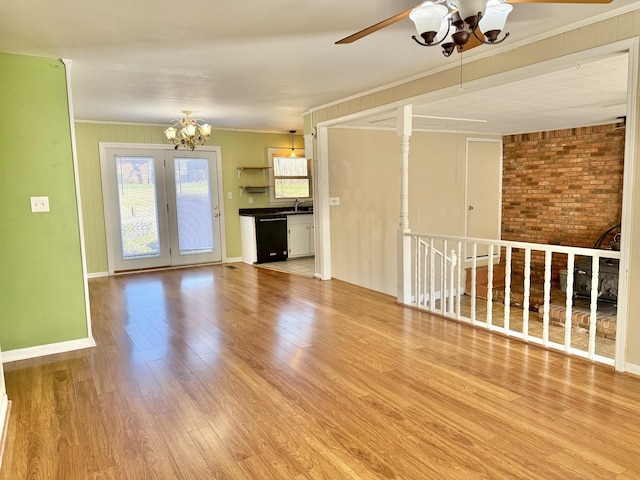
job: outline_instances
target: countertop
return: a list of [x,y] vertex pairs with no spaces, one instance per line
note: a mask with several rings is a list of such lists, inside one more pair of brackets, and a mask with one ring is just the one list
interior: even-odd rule
[[296,212],[293,206],[264,208],[247,208],[239,209],[239,216],[266,217],[271,217],[306,214],[313,214],[313,206],[300,206]]

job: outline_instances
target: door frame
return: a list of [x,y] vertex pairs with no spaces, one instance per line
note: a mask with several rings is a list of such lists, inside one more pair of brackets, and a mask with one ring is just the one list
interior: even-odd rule
[[[227,259],[226,252],[226,222],[223,183],[222,156],[220,146],[206,146],[202,147],[198,147],[198,151],[215,152],[216,158],[218,201],[220,216],[220,235],[221,263],[226,263]],[[148,144],[132,143],[110,142],[99,142],[99,156],[101,166],[106,159],[106,149],[111,148],[120,148],[128,150],[162,150],[164,156],[164,151],[174,150],[175,146],[164,144]],[[113,264],[113,253],[107,243],[107,249],[108,271],[109,275],[115,275]],[[102,192],[103,209],[105,212],[105,233],[107,230],[106,219],[107,215],[111,214],[110,209],[113,206],[108,206],[104,201],[104,192]],[[184,266],[176,265],[175,268],[180,268]],[[109,231],[105,236],[109,238]]]

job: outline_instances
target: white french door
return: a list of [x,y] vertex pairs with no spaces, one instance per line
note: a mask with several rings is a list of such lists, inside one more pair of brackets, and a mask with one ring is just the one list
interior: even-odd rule
[[219,195],[219,148],[186,152],[146,146],[101,146],[101,161],[109,272],[114,272],[179,265],[215,262],[222,261],[221,202]]

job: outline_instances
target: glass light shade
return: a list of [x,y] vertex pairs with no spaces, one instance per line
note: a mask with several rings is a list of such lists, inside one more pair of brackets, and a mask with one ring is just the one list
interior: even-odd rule
[[485,16],[482,17],[479,23],[479,28],[483,33],[494,30],[499,32],[503,30],[506,23],[507,17],[514,7],[510,4],[501,2],[497,0],[490,0],[487,5]]
[[446,30],[446,22],[443,22],[448,13],[448,8],[442,4],[434,4],[426,1],[423,5],[411,11],[409,17],[414,23],[419,36],[426,32],[440,32],[442,29],[442,25],[445,24],[445,32]]
[[453,2],[457,9],[461,19],[465,20],[470,17],[473,17],[480,13],[484,15],[487,3],[487,0],[458,0]]
[[164,132],[168,140],[174,140],[176,136],[176,129],[172,127],[169,128],[164,131]]
[[192,124],[188,125],[182,130],[185,131],[186,136],[190,136],[191,137],[196,135],[196,126]]
[[209,136],[211,133],[211,129],[212,129],[211,125],[207,124],[203,124],[205,125],[200,126],[201,135],[205,137]]

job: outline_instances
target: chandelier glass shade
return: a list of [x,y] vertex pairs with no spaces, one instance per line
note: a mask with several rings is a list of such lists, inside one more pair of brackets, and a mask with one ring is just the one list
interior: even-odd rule
[[166,129],[164,132],[168,140],[174,145],[176,150],[180,147],[189,148],[192,152],[197,145],[204,145],[211,133],[211,125],[200,123],[202,120],[190,118],[192,111],[183,111],[184,117],[175,121],[174,125]]
[[498,37],[504,28],[507,18],[513,7],[502,0],[442,0],[434,2],[428,1],[411,11],[409,17],[414,23],[421,41],[414,34],[412,38],[419,44],[423,46],[432,46],[441,45],[444,56],[449,57],[457,47],[461,51],[473,35],[480,43],[496,45],[502,42],[510,33],[506,33],[499,41]]

